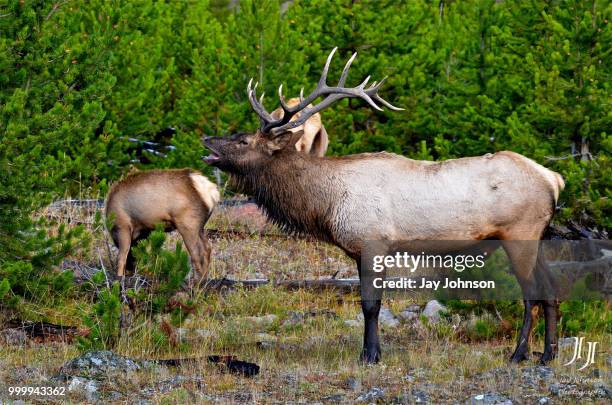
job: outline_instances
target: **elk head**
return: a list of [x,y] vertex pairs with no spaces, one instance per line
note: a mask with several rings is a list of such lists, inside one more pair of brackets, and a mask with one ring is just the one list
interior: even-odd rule
[[[311,94],[306,97],[303,96],[303,88],[300,94],[300,102],[292,106],[287,103],[284,98],[281,84],[278,90],[280,102],[283,113],[282,117],[276,118],[266,110],[262,103],[264,94],[258,99],[256,93],[258,82],[253,86],[252,78],[247,85],[247,93],[251,106],[260,118],[260,127],[255,133],[240,133],[227,137],[204,137],[202,141],[206,147],[210,150],[210,154],[204,158],[204,162],[233,174],[243,174],[251,170],[255,167],[265,167],[267,163],[281,155],[298,153],[293,146],[303,136],[303,131],[291,132],[292,129],[304,124],[310,117],[342,98],[360,98],[364,100],[374,109],[383,111],[377,102],[393,110],[403,110],[392,105],[378,95],[378,91],[386,79],[371,84],[367,87],[370,78],[369,76],[359,85],[352,88],[344,87],[351,64],[356,56],[355,52],[347,62],[336,86],[327,86],[327,75],[332,58],[338,48],[334,48],[328,57],[317,86]],[[310,104],[320,97],[326,97],[317,104]],[[300,117],[292,120],[298,113]]]

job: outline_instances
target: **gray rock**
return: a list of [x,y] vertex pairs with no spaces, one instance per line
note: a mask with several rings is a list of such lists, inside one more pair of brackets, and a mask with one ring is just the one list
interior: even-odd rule
[[549,388],[550,393],[555,396],[563,397],[567,395],[577,391],[577,387],[576,384],[557,383],[553,383]]
[[438,322],[440,319],[440,314],[447,311],[446,307],[441,304],[436,300],[430,300],[426,305],[424,310],[422,314],[427,317],[430,322]]
[[486,393],[484,394],[479,394],[471,397],[467,404],[474,405],[511,405],[514,403],[510,399],[497,393]]
[[253,325],[259,327],[267,327],[273,324],[277,319],[277,315],[271,314],[266,315],[257,317],[253,316],[244,318],[244,320]]
[[254,336],[256,342],[273,342],[273,343],[278,341],[278,337],[265,333],[256,333]]
[[282,326],[287,327],[303,324],[305,320],[305,316],[304,313],[296,311],[289,311],[288,314],[288,318],[283,321]]
[[427,393],[418,389],[414,388],[416,389],[412,389],[412,396],[415,403],[427,403],[429,402],[429,398]]
[[[399,321],[387,307],[381,307],[379,314],[379,324],[384,327],[393,328],[399,326]],[[359,313],[356,320],[362,323],[364,322],[364,317],[362,313]]]
[[550,403],[550,398],[548,397],[543,397],[538,400],[538,404],[540,404],[542,405]]
[[356,401],[362,402],[373,401],[384,397],[384,392],[385,391],[380,388],[374,387],[373,388],[357,397]]
[[353,327],[358,327],[363,325],[363,322],[358,320],[345,320],[344,323],[346,326]]
[[194,329],[193,331],[193,335],[199,339],[207,339],[215,337],[215,333],[207,329]]
[[384,307],[382,307],[379,314],[379,322],[382,327],[393,328],[397,327],[400,323],[399,321],[388,308]]
[[153,390],[163,394],[171,391],[178,387],[188,384],[194,386],[199,389],[205,385],[203,379],[199,377],[191,377],[180,375],[176,375],[170,379],[156,383]]
[[574,346],[576,342],[576,338],[574,337],[563,337],[558,340],[558,348],[561,349],[569,348]]
[[415,320],[419,318],[419,313],[407,310],[402,310],[398,315],[399,318],[404,322],[409,322]]
[[593,384],[593,390],[594,390],[597,397],[606,398],[612,399],[612,390],[609,386],[602,382],[597,382]]
[[402,378],[408,381],[408,379],[423,379],[427,377],[428,371],[423,368],[413,368],[408,371],[408,374],[407,374]]
[[45,381],[47,379],[44,372],[40,368],[28,366],[22,366],[24,367],[11,368],[10,375],[15,382],[26,383],[30,385],[41,382]]
[[402,380],[403,380],[409,383],[413,383],[415,381],[415,377],[409,374],[408,374],[404,376],[403,375]]
[[70,381],[67,388],[69,392],[79,393],[85,396],[88,401],[97,401],[100,397],[99,388],[97,382],[91,379],[80,377],[73,377]]
[[531,367],[526,367],[521,370],[522,374],[523,380],[530,381],[535,380],[533,379],[548,381],[552,379],[555,375],[554,371],[551,367],[545,366],[535,366]]
[[334,394],[322,398],[322,401],[331,402],[343,402],[344,400],[344,396],[341,394]]
[[344,386],[349,390],[353,391],[357,391],[361,390],[361,381],[357,379],[354,377],[348,377],[344,382]]
[[175,331],[177,335],[179,341],[185,343],[192,343],[197,342],[203,340],[209,339],[215,336],[213,332],[209,330],[202,329],[177,328]]
[[252,403],[254,402],[252,393],[250,392],[239,392],[235,394],[234,394],[233,398],[235,402],[240,403]]
[[104,399],[108,401],[118,401],[120,400],[125,396],[119,392],[116,391],[112,391],[106,395]]
[[110,374],[119,373],[124,374],[136,371],[142,368],[140,363],[129,358],[115,354],[111,351],[96,351],[85,353],[78,357],[64,364],[60,370],[60,373],[70,376],[77,376],[98,379],[104,378]]

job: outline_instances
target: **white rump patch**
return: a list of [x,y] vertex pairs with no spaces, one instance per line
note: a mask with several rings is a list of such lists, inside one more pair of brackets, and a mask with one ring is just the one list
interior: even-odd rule
[[534,168],[547,180],[552,187],[554,192],[555,202],[557,202],[560,192],[565,188],[565,183],[561,175],[539,164],[531,159],[524,157],[530,164]]
[[220,199],[220,194],[218,189],[216,185],[209,180],[205,176],[191,172],[190,177],[194,186],[198,193],[201,197],[203,201],[211,212]]

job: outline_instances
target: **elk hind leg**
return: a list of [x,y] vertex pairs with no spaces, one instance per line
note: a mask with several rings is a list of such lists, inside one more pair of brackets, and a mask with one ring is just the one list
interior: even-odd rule
[[193,285],[202,279],[204,270],[202,267],[202,258],[205,254],[206,249],[205,248],[200,237],[200,224],[197,226],[181,224],[177,224],[177,229],[183,239],[190,256],[193,270],[191,286]]
[[558,333],[557,326],[559,303],[558,288],[556,280],[547,265],[542,253],[538,251],[538,257],[536,267],[536,277],[539,281],[539,290],[542,291],[542,303],[545,320],[545,328],[544,351],[539,361],[542,364],[546,364],[555,358],[557,354]]
[[524,311],[523,324],[519,334],[516,348],[510,359],[511,362],[516,363],[529,359],[529,349],[532,329],[537,319],[539,307],[539,301],[536,299],[537,289],[534,272],[539,245],[538,241],[524,240],[526,241],[512,240],[504,242],[504,248],[512,264],[514,272],[518,280],[522,290],[524,299]]
[[115,226],[112,230],[112,237],[114,242],[118,249],[117,272],[118,277],[122,278],[125,276],[125,272],[128,256],[130,254],[131,246],[131,230],[126,227],[119,227]]
[[133,255],[132,251],[132,247],[136,246],[141,241],[148,238],[151,232],[150,230],[144,230],[139,233],[137,237],[135,237],[131,243],[131,246],[128,252],[126,263],[126,269],[128,274],[132,276],[135,272],[136,266],[136,261]]

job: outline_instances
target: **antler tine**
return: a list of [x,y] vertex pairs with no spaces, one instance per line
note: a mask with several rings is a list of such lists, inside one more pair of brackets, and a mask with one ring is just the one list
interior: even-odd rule
[[289,108],[290,108],[286,103],[284,95],[282,93],[282,89],[283,85],[281,84],[278,89],[279,99],[284,112],[286,114]]
[[346,79],[348,75],[348,72],[352,63],[356,57],[357,56],[357,52],[355,52],[347,62],[343,70],[340,78],[338,83],[338,87],[340,87],[344,86]]
[[300,101],[303,101],[304,99],[303,94],[304,90],[303,86],[300,91],[300,96],[299,94]]
[[313,93],[318,92],[316,91],[322,88],[326,87],[327,77],[328,72],[331,61],[334,55],[338,48],[339,47],[334,47],[333,49],[328,56],[317,87],[314,91]]
[[247,86],[247,92],[250,103],[253,109],[258,115],[260,118],[261,123],[263,127],[268,124],[273,120],[269,113],[265,109],[262,104],[263,93],[260,100],[257,100],[256,89],[258,85],[258,82],[256,82],[254,87],[251,89],[253,79],[251,78]]
[[406,109],[394,106],[387,101],[385,100],[377,94],[376,95],[372,97],[377,101],[382,104],[386,107],[392,110],[397,111],[403,111]]
[[386,75],[379,83],[375,82],[364,92],[367,94],[373,99],[390,109],[396,111],[402,111],[405,109],[398,107],[394,106],[390,103],[385,100],[377,93],[381,86],[386,81],[388,77]]

